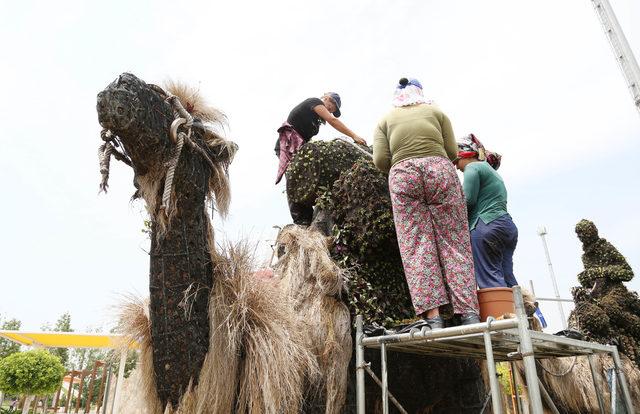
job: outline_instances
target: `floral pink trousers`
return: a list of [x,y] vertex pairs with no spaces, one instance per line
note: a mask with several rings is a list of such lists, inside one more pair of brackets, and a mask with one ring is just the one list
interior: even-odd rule
[[393,166],[389,175],[389,185],[399,248],[416,315],[451,302],[455,314],[478,313],[478,305],[466,205],[461,185],[453,164],[449,160],[442,157],[424,157],[404,160]]

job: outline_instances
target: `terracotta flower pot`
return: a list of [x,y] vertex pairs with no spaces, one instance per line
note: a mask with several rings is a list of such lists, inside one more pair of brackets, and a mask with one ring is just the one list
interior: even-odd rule
[[515,311],[512,288],[507,288],[499,287],[497,288],[493,288],[479,289],[477,292],[480,310],[480,317],[481,321],[485,321],[490,315],[497,319],[505,314],[514,314]]

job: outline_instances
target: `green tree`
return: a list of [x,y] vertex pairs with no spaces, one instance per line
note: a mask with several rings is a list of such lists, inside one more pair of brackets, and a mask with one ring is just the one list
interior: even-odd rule
[[[72,332],[74,331],[71,326],[71,316],[69,312],[65,312],[59,317],[54,326],[53,326],[48,322],[44,323],[41,327],[41,331],[66,332]],[[52,354],[58,356],[61,360],[62,364],[69,370],[73,368],[70,359],[69,353],[69,349],[65,348],[56,348],[49,350]]]
[[7,393],[14,394],[21,394],[27,396],[22,414],[28,413],[30,403],[36,395],[50,394],[56,391],[62,380],[65,370],[59,358],[42,349],[16,353],[0,360],[0,390]]
[[91,369],[96,361],[105,361],[108,357],[109,350],[99,349],[94,349],[78,348],[72,350],[70,359],[71,363],[75,368],[79,370],[86,369]]
[[[71,317],[69,312],[66,312],[60,316],[55,325],[52,331],[59,332],[73,332],[71,325]],[[59,357],[62,363],[65,367],[69,368],[69,350],[66,348],[58,348],[50,351],[51,353]]]
[[[106,360],[108,356],[109,350],[97,348],[75,348],[71,350],[68,363],[76,369],[81,370],[91,368],[96,360]],[[95,328],[87,327],[84,332],[98,334],[102,333],[102,328]]]
[[[6,339],[0,339],[0,359],[1,359],[15,353],[19,352],[20,348],[20,345],[16,343]],[[6,321],[0,321],[1,329],[6,330],[19,330],[21,326],[21,321],[15,319],[11,319]]]

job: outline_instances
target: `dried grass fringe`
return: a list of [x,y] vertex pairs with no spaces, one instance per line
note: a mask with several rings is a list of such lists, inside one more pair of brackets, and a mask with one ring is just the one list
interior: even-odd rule
[[326,238],[318,232],[295,226],[287,226],[280,233],[277,243],[285,248],[285,254],[274,267],[274,274],[283,291],[294,301],[294,310],[301,315],[307,326],[301,328],[307,333],[307,346],[314,351],[320,367],[322,380],[317,390],[325,399],[325,414],[341,413],[345,401],[348,379],[348,367],[351,356],[352,345],[350,315],[347,307],[340,299],[346,272],[338,267],[329,256]]
[[229,412],[252,413],[265,413],[298,412],[301,406],[305,384],[317,378],[318,368],[313,354],[306,347],[305,332],[299,329],[301,317],[294,312],[291,301],[274,283],[253,277],[254,266],[245,246],[227,247],[226,259],[219,262],[216,267],[217,280],[210,302],[211,336],[210,351],[205,360],[202,373],[198,387],[198,394],[204,398],[198,399],[196,412]]
[[[216,278],[210,300],[209,312],[211,333],[209,351],[203,364],[197,386],[184,394],[178,407],[165,407],[164,414],[201,413],[294,413],[300,411],[306,385],[317,381],[319,372],[316,356],[307,348],[306,331],[300,329],[301,322],[300,315],[293,311],[293,302],[280,288],[278,284],[253,277],[253,262],[246,246],[229,246],[222,255],[214,254],[217,258],[214,273]],[[137,315],[122,318],[121,326],[132,325],[124,330],[136,336],[141,343],[148,343],[149,359],[141,359],[138,368],[145,379],[153,379],[149,329],[139,329],[147,314],[138,306],[124,306],[126,310],[135,309]],[[142,396],[147,412],[151,414],[162,413],[154,387],[152,392],[144,392]],[[148,380],[145,389],[154,385]]]
[[[119,318],[117,330],[131,341],[137,341],[140,347],[139,359],[136,368],[125,381],[120,396],[120,407],[122,412],[137,414],[149,414],[163,412],[157,394],[153,368],[149,308],[149,300],[140,298],[130,294],[122,302],[119,307]],[[131,342],[124,344],[129,346]]]
[[191,86],[179,81],[168,79],[163,84],[163,88],[169,93],[177,97],[185,108],[191,115],[205,123],[216,124],[222,125],[226,123],[226,116],[216,108],[208,104],[201,94],[199,89]]

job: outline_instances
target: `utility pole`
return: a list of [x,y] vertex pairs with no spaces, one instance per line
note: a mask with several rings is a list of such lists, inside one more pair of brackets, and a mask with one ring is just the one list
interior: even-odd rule
[[547,231],[546,227],[542,226],[538,228],[538,235],[541,237],[547,261],[549,272],[553,285],[559,311],[562,323],[563,329],[567,329],[567,321],[564,312],[560,296],[559,291],[551,261],[549,252],[545,236],[547,235]]
[[622,72],[634,102],[636,108],[640,114],[640,68],[630,47],[625,37],[620,25],[608,0],[591,0],[611,46],[616,60]]

